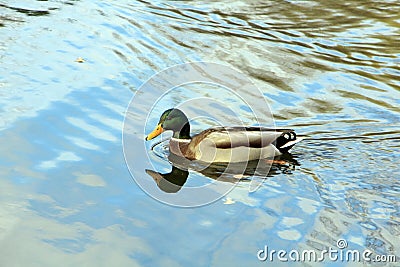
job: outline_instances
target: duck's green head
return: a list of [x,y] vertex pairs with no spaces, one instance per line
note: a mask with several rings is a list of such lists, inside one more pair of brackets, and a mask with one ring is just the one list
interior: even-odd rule
[[146,140],[150,140],[156,137],[166,130],[173,130],[173,138],[186,139],[190,139],[190,125],[188,119],[184,113],[181,110],[173,108],[175,109],[169,109],[164,112],[161,116],[158,124],[154,130],[146,137]]

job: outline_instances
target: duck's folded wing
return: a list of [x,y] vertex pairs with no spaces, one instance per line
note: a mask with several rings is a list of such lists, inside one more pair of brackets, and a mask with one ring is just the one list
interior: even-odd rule
[[259,127],[218,127],[209,129],[197,135],[203,137],[200,139],[208,139],[214,144],[216,148],[233,148],[242,146],[258,148],[264,147],[277,142],[278,138],[287,134],[288,134],[289,139],[292,138],[293,140],[288,140],[288,141],[292,141],[297,138],[295,136],[294,131],[286,129],[274,129]]

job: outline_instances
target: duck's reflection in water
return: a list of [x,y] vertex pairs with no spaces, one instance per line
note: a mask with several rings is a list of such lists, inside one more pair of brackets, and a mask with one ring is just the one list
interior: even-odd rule
[[263,179],[282,173],[289,173],[293,171],[295,167],[300,165],[293,157],[291,154],[287,153],[273,159],[265,159],[253,161],[237,163],[219,163],[207,164],[197,161],[193,161],[170,154],[168,159],[172,166],[171,172],[165,173],[161,173],[153,170],[145,169],[146,173],[152,177],[160,189],[167,193],[177,193],[185,184],[189,176],[189,170],[195,171],[205,176],[218,181],[223,182],[235,183],[240,182],[247,182],[254,178]]
[[158,186],[161,190],[167,193],[174,193],[178,192],[185,183],[186,182],[189,175],[189,173],[187,170],[183,170],[178,168],[173,165],[172,164],[172,168],[171,172],[163,174],[152,170],[146,169],[146,173],[150,175],[154,180]]

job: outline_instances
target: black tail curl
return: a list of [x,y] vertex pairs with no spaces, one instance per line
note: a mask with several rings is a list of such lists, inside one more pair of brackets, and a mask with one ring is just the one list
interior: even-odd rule
[[284,130],[284,131],[281,136],[280,136],[276,139],[275,144],[276,148],[282,153],[286,153],[287,152],[295,145],[293,143],[293,145],[282,148],[284,146],[289,142],[294,141],[295,141],[297,137],[295,132],[293,131],[295,130]]

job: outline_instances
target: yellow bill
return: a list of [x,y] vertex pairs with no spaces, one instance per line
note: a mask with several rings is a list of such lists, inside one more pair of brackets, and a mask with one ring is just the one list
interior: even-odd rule
[[145,140],[147,141],[152,139],[156,137],[161,134],[164,130],[161,125],[162,124],[158,124],[156,128],[147,136]]

